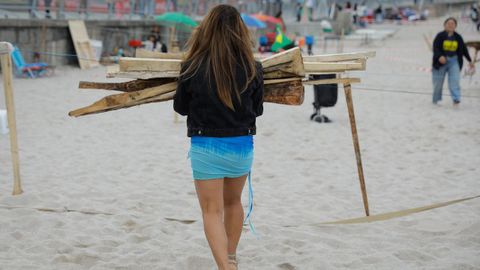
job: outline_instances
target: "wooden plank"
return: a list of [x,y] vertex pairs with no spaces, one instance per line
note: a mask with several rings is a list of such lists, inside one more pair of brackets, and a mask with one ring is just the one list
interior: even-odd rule
[[280,53],[261,60],[264,72],[264,79],[273,78],[282,78],[296,76],[305,76],[305,70],[301,53],[300,48],[296,47]]
[[141,100],[148,100],[154,97],[171,92],[175,91],[177,86],[177,82],[173,82],[159,86],[137,91],[118,94],[108,96],[103,98],[89,106],[72,111],[68,114],[71,116],[79,116],[94,113],[101,111],[105,111],[112,110],[116,108],[121,108],[128,107],[133,104],[142,104]]
[[107,76],[108,78],[108,74],[113,73],[117,73],[121,70],[119,70],[119,65],[117,64],[118,65],[114,65],[106,66],[106,70]]
[[304,88],[301,79],[298,79],[294,81],[283,82],[274,84],[269,84],[265,85],[264,90],[264,102],[268,102],[280,104],[291,105],[301,105],[304,100]]
[[276,79],[274,79],[264,80],[264,85],[280,83],[285,82],[301,80],[303,78],[299,77],[295,77],[293,78]]
[[115,72],[107,73],[107,78],[118,78],[139,79],[143,79],[166,78],[176,78],[179,76],[179,72],[157,72],[139,71],[135,72],[129,71],[131,72]]
[[307,62],[332,62],[351,61],[369,58],[377,56],[375,51],[370,51],[368,52],[358,52],[350,53],[334,54],[318,55],[308,56],[304,56],[304,61]]
[[105,112],[121,109],[128,108],[140,105],[145,104],[156,102],[160,102],[165,101],[172,100],[175,94],[175,91],[165,93],[160,95],[145,99],[136,101],[132,100],[129,102],[115,105],[101,104],[97,102],[89,106],[70,112],[69,115],[77,117]]
[[174,82],[177,79],[173,78],[154,78],[156,79],[142,80],[142,79],[125,82],[117,83],[92,82],[84,81],[79,81],[79,89],[92,89],[113,90],[127,92],[131,92],[162,85],[168,83]]
[[7,113],[8,123],[10,134],[10,144],[13,167],[14,182],[12,195],[18,195],[22,193],[19,164],[19,157],[16,126],[15,113],[14,102],[13,97],[12,74],[12,63],[10,54],[9,50],[11,47],[11,45],[5,42],[0,42],[0,59],[3,76],[3,80]]
[[305,68],[305,72],[308,74],[315,74],[318,72],[343,72],[353,70],[361,70],[364,68],[362,64],[363,63],[353,62],[343,62],[339,63],[325,62],[305,62],[304,64]]
[[95,57],[93,50],[91,46],[89,37],[83,20],[69,20],[68,23],[70,32],[81,69],[85,69],[93,67],[99,66],[99,64]]
[[[148,103],[165,101],[173,98],[176,88],[176,82],[161,85],[160,86],[133,92],[126,93],[107,96],[88,106],[71,111],[69,115],[75,117],[109,111],[135,106]],[[264,97],[264,101],[267,102],[290,105],[299,105],[303,103],[304,97],[304,90],[301,79],[297,78],[297,80],[283,81],[265,85]]]
[[[131,92],[140,90],[172,82],[176,80],[175,78],[155,78],[153,79],[147,79],[149,80],[140,79],[126,82],[114,83],[103,82],[99,82],[79,81],[79,89],[90,89],[113,90],[127,92]],[[271,84],[293,81],[297,81],[302,78],[296,77],[295,78],[275,79],[268,80],[264,80],[264,85]],[[351,79],[353,80],[346,79],[342,79],[338,82],[347,82],[345,81],[356,82],[360,79]],[[314,84],[315,81],[305,81],[304,84]],[[321,83],[325,80],[320,80]]]
[[181,66],[181,60],[177,59],[165,59],[143,58],[139,58],[123,57],[119,59],[119,72],[129,72],[134,71],[145,72],[143,71],[152,72],[162,72],[173,73],[171,72],[179,73]]
[[366,64],[367,60],[366,62],[367,59],[359,59],[361,60],[357,60],[353,61],[356,63],[360,63],[361,65],[361,70],[366,70]]
[[183,59],[183,54],[181,53],[165,53],[149,51],[144,49],[136,49],[135,57],[138,58],[146,58],[165,59]]
[[175,72],[158,72],[140,71],[136,72],[132,71],[128,72],[121,72],[120,69],[119,65],[113,65],[111,66],[107,66],[106,71],[106,77],[109,78],[121,78],[138,79],[142,79],[167,78],[177,78],[179,75],[179,71]]
[[356,83],[360,83],[360,79],[358,78],[338,78],[334,79],[329,79],[317,80],[313,80],[303,81],[303,84],[306,85],[314,85],[331,84],[335,84]]

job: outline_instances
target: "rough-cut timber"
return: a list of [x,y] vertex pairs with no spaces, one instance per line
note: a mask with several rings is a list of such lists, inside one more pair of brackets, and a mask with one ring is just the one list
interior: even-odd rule
[[134,71],[138,71],[142,72],[142,71],[165,72],[179,72],[180,68],[181,60],[177,59],[166,59],[144,58],[137,58],[123,57],[119,59],[119,71],[124,72]]
[[[126,93],[107,96],[89,106],[70,112],[70,116],[78,116],[120,109],[147,103],[165,101],[173,98],[180,69],[181,59],[169,59],[151,58],[153,55],[140,51],[140,56],[146,56],[150,58],[121,58],[117,66],[107,67],[108,76],[137,78],[133,81],[117,83],[80,82],[79,88],[104,89],[122,91]],[[293,105],[299,105],[303,103],[304,97],[304,84],[310,85],[335,83],[342,84],[359,82],[359,78],[342,78],[319,80],[303,81],[306,74],[341,73],[350,70],[364,70],[367,58],[375,56],[374,52],[327,55],[305,57],[309,61],[304,61],[299,48],[294,48],[262,60],[265,90],[264,97],[265,102]],[[316,61],[321,59],[323,62]]]
[[176,81],[176,78],[156,78],[152,79],[147,79],[149,80],[140,79],[126,82],[116,83],[91,82],[83,81],[79,81],[79,89],[94,89],[113,90],[127,92],[139,91],[144,89],[162,85],[168,83]]
[[137,58],[147,58],[166,59],[181,59],[183,58],[183,54],[179,53],[165,53],[150,51],[143,49],[136,49],[135,56]]
[[305,62],[304,64],[305,68],[305,72],[308,74],[327,73],[331,72],[333,73],[337,73],[354,70],[362,70],[364,69],[364,65],[362,63],[358,62],[338,62],[340,63],[334,62]]
[[293,77],[302,77],[305,75],[305,71],[303,63],[303,59],[299,48],[297,47],[288,50],[283,52],[261,60],[263,68],[264,74],[264,79],[275,79]]
[[[69,115],[75,117],[97,113],[110,111],[155,102],[166,101],[172,99],[175,93],[176,87],[176,82],[138,91],[112,95],[103,98],[89,106],[75,110],[70,112]],[[303,103],[304,97],[304,88],[301,79],[298,79],[294,81],[286,81],[265,85],[264,100],[266,102],[276,103],[288,105],[299,105]]]
[[108,96],[101,99],[93,104],[89,106],[72,111],[68,114],[71,116],[78,116],[117,109],[129,107],[145,103],[149,103],[151,99],[167,93],[172,92],[176,90],[176,82],[155,87],[137,91],[118,94]]
[[291,105],[301,105],[304,100],[304,87],[301,80],[284,82],[273,84],[269,84],[265,85],[264,90],[264,101],[267,102],[282,104]]
[[336,54],[322,55],[304,56],[303,59],[306,62],[337,62],[352,61],[366,59],[377,56],[375,55],[377,54],[373,51],[369,52],[362,52],[350,53]]
[[357,83],[361,82],[359,78],[337,78],[335,79],[328,79],[312,80],[304,81],[303,84],[306,85],[315,85],[330,84],[334,84]]

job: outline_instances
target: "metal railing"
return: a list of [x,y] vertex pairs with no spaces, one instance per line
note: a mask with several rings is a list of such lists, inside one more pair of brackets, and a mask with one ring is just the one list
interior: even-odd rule
[[11,13],[15,17],[23,15],[28,15],[32,18],[39,18],[46,17],[55,18],[76,17],[80,16],[88,18],[90,16],[105,18],[142,19],[149,18],[170,11],[177,11],[182,12],[191,16],[203,16],[214,5],[223,3],[235,6],[244,12],[255,12],[264,7],[262,3],[271,1],[259,0],[246,0],[242,1],[224,0],[122,0],[0,0],[0,11]]

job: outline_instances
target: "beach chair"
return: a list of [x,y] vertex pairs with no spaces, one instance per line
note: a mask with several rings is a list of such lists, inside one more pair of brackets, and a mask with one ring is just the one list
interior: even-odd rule
[[26,63],[21,52],[15,45],[14,49],[11,55],[12,56],[12,60],[15,66],[15,75],[18,77],[26,77],[35,78],[40,77],[49,76],[53,74],[53,67],[44,62],[32,63]]

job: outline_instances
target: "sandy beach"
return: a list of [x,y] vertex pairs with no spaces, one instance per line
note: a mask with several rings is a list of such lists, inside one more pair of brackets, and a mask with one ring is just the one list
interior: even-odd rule
[[[99,90],[77,90],[79,80],[106,81],[104,67],[87,70],[71,67],[58,67],[54,77],[33,80],[17,79],[13,81],[20,152],[20,168],[24,194],[11,197],[13,177],[8,135],[0,135],[0,270],[103,269],[127,270],[152,269],[216,269],[205,237],[187,155],[189,145],[184,118],[175,124],[171,102],[154,104],[73,119],[67,115],[70,110],[90,104],[109,93]],[[255,139],[256,154],[252,173],[255,196],[255,206],[252,219],[259,237],[251,233],[246,225],[238,251],[239,269],[445,269],[480,269],[480,198],[391,220],[351,225],[328,225],[320,223],[364,216],[363,208],[345,98],[340,86],[337,106],[322,110],[334,123],[321,124],[308,120],[312,112],[313,92],[311,86],[305,86],[306,96],[304,105],[296,107],[265,103],[265,112],[257,121],[258,133]],[[378,214],[480,195],[480,65],[472,78],[461,77],[463,99],[459,107],[454,109],[445,84],[444,98],[440,106],[431,105],[431,54],[423,39],[422,34],[432,35],[441,30],[443,20],[435,19],[408,25],[387,24],[375,27],[398,30],[393,37],[366,45],[354,40],[345,42],[345,52],[376,50],[377,56],[368,61],[367,71],[350,74],[362,79],[362,83],[353,85],[353,97],[371,214]],[[478,33],[461,21],[458,30],[465,40],[479,39]],[[248,194],[245,189],[243,204],[247,206]],[[61,212],[42,211],[37,208],[55,209]],[[4,109],[4,98],[1,94],[0,107]]]

